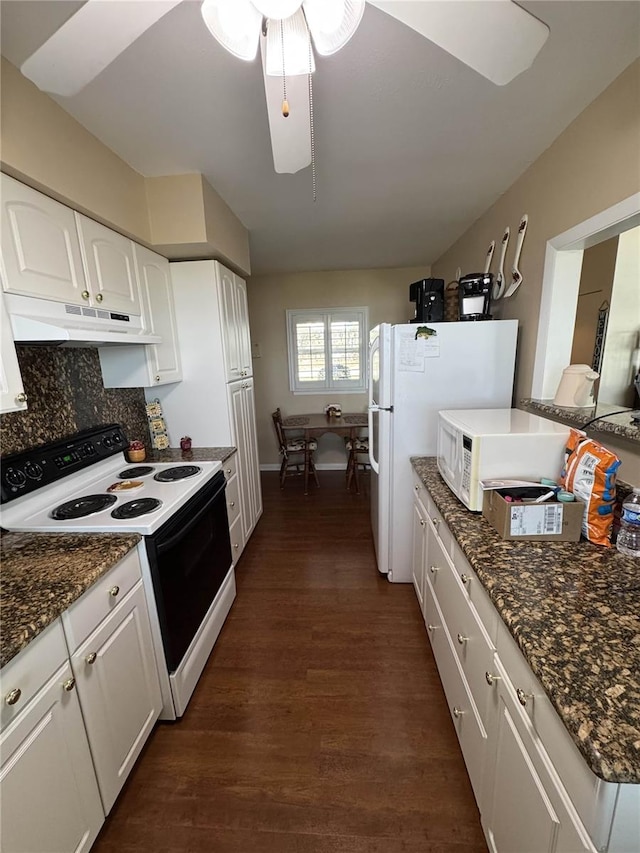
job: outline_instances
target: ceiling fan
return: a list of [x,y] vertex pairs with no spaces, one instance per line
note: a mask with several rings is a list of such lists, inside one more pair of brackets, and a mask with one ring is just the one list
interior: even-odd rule
[[[315,69],[314,54],[331,55],[344,46],[355,32],[364,12],[365,0],[207,0],[201,6],[203,20],[212,34],[229,52],[244,60],[254,60],[260,45],[267,106],[275,170],[280,173],[295,173],[313,162],[312,74]],[[366,0],[376,7],[427,38],[494,83],[503,86],[529,67],[550,34],[547,26],[511,0]],[[74,96],[141,35],[182,0],[89,0],[20,66],[22,73],[44,91],[63,96]]]

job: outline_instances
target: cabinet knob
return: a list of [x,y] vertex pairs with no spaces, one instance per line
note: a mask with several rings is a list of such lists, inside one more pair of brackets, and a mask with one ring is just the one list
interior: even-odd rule
[[528,700],[534,698],[533,694],[529,694],[525,693],[525,691],[520,688],[516,689],[516,693],[519,703],[525,708]]
[[233,547],[236,551],[239,547],[238,543],[234,543]]
[[109,595],[113,597],[117,597],[120,591],[120,590],[119,586],[115,585],[109,590]]
[[16,403],[21,404],[26,402],[28,398],[26,393],[22,392],[17,395],[16,395],[15,399]]
[[419,485],[417,483],[414,487],[414,488],[417,493],[420,489]]
[[453,715],[455,718],[459,718],[464,715],[464,711],[456,706],[454,706],[452,710]]
[[226,474],[230,475],[232,469],[228,468],[227,470],[226,468]]
[[435,566],[436,565],[431,565],[430,567],[430,571],[433,575],[434,574],[439,571],[439,567]]
[[501,677],[493,674],[487,671],[485,673],[485,678],[488,685],[491,686],[493,685],[495,681],[500,680]]
[[230,503],[230,507],[232,508],[235,507],[235,501],[231,501]]
[[158,382],[160,381],[160,375],[156,375],[155,377],[155,381]]
[[83,299],[87,300],[90,298],[90,294],[88,290],[83,290],[85,291],[82,291],[81,295]]
[[427,624],[427,628],[429,632],[431,632],[435,631],[438,626],[437,625]]
[[437,528],[438,528],[440,521],[437,517],[432,517],[432,522],[437,530]]
[[21,688],[13,688],[5,697],[5,703],[10,706],[15,705],[19,700],[21,696]]
[[470,582],[471,578],[471,577],[466,574],[463,573],[461,576],[461,582],[462,580],[463,584],[467,584]]
[[65,691],[68,692],[72,691],[74,688],[76,683],[75,678],[71,677],[64,682],[62,686]]
[[422,519],[420,519],[420,524],[423,528],[425,526],[426,522]]
[[85,659],[85,662],[89,665],[93,665],[95,662],[97,658],[97,654],[95,652],[91,652]]
[[460,633],[458,633],[457,636],[457,641],[460,645],[464,645],[467,642],[469,638],[464,636]]
[[98,303],[100,303],[103,301],[103,297],[104,298],[102,293],[98,293],[95,298]]

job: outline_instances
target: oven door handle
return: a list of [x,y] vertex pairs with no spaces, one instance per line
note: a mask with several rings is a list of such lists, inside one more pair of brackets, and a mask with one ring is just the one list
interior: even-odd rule
[[[201,519],[210,509],[223,493],[226,486],[224,481],[221,486],[207,499],[205,504],[200,507],[194,515],[190,515],[188,522],[185,526],[180,526],[178,531],[173,535],[166,539],[162,538],[156,540],[156,551],[159,555],[172,548],[179,542],[198,524]],[[173,521],[179,522],[180,514],[178,514],[178,518]]]

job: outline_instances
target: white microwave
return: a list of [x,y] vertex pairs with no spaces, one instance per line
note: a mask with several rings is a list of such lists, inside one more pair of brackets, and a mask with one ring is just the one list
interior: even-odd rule
[[542,478],[559,479],[564,460],[564,451],[570,427],[515,409],[487,409],[483,410],[447,410],[439,412],[437,444],[437,464],[441,476],[460,501],[472,511],[481,511],[483,498],[480,480],[496,478],[523,479],[538,481]]

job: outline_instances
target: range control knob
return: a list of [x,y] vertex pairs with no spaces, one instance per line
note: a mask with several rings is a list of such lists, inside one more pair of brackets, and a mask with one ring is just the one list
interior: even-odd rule
[[91,442],[86,442],[82,447],[82,452],[85,457],[93,455],[96,452]]
[[114,433],[113,436],[113,440],[118,446],[118,444],[122,444],[122,436],[118,433]]
[[5,472],[4,478],[7,483],[13,487],[22,487],[26,482],[26,477],[22,470],[10,467]]
[[113,446],[113,441],[111,436],[104,436],[103,441],[103,446],[109,449]]
[[42,478],[43,474],[43,470],[40,464],[34,462],[30,462],[25,465],[24,472],[28,478],[34,480],[38,480]]

